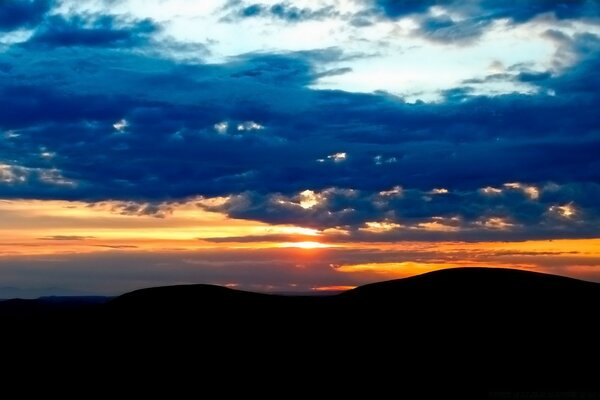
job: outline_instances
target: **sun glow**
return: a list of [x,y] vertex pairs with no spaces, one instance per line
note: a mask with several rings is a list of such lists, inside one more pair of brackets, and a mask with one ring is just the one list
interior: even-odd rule
[[[322,232],[316,229],[287,225],[271,225],[256,221],[231,219],[222,214],[206,211],[196,205],[196,201],[172,206],[164,217],[158,218],[153,215],[127,215],[122,213],[120,204],[113,202],[90,204],[78,202],[27,200],[0,200],[0,254],[26,255],[43,254],[88,253],[119,249],[119,251],[159,251],[167,249],[197,250],[203,248],[232,247],[230,243],[223,244],[209,240],[215,238],[265,236],[269,242],[269,236],[283,235],[293,237],[284,241],[294,242],[321,236]],[[243,247],[256,248],[293,247],[307,248],[329,247],[320,243],[282,246],[280,240],[267,243],[256,242],[246,243]]]
[[286,248],[314,249],[337,247],[334,245],[328,244],[311,241],[304,241],[300,242],[286,242],[278,244],[277,247]]

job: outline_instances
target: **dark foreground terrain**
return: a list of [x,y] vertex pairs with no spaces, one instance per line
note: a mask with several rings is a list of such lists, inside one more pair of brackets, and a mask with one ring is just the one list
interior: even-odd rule
[[206,385],[219,377],[229,377],[232,391],[253,387],[272,388],[284,381],[291,390],[306,390],[321,384],[347,391],[354,388],[417,387],[422,391],[480,387],[489,390],[524,388],[587,389],[600,382],[600,328],[600,284],[549,275],[505,269],[460,268],[430,273],[410,278],[368,285],[335,296],[317,297],[296,297],[259,294],[206,285],[175,286],[139,290],[105,302],[98,299],[71,304],[45,300],[0,302],[0,317],[7,350],[34,357],[42,356],[51,363],[61,358],[84,371],[110,362],[109,372],[145,371],[148,376],[170,377]]

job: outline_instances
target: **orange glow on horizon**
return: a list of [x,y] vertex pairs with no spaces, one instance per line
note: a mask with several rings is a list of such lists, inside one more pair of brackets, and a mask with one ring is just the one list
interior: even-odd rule
[[213,248],[269,248],[282,246],[282,244],[256,241],[241,244],[223,243],[211,239],[254,236],[267,238],[278,235],[297,236],[300,243],[289,247],[312,248],[331,247],[312,241],[304,243],[303,238],[320,236],[321,232],[315,229],[290,225],[271,225],[256,221],[233,219],[221,214],[204,210],[194,201],[174,206],[167,215],[160,218],[152,215],[125,215],[118,212],[119,203],[109,202],[90,204],[78,202],[31,200],[0,200],[0,255],[31,255],[85,253],[119,249],[123,251],[129,250],[160,251],[176,248],[186,250]]
[[[476,267],[493,268],[502,267],[497,264],[483,262],[469,261],[457,261],[442,263],[434,263],[405,261],[407,262],[389,262],[375,263],[351,264],[336,266],[336,270],[343,273],[355,273],[368,272],[383,276],[383,279],[393,279],[409,277],[439,270],[460,267]],[[530,270],[535,269],[536,265],[513,265],[509,268]]]
[[333,286],[321,286],[312,288],[313,291],[320,292],[334,292],[345,291],[350,290],[356,288],[356,286],[340,285],[335,285]]
[[[368,276],[370,280],[399,278],[444,268],[471,266],[519,268],[562,274],[575,277],[600,279],[600,242],[600,238],[583,239],[535,240],[516,242],[429,242],[420,241],[380,242],[357,242],[341,227],[324,230],[288,225],[271,225],[257,221],[232,219],[222,214],[207,211],[197,205],[198,201],[175,205],[163,218],[147,215],[123,215],[119,213],[118,204],[107,202],[92,205],[81,202],[26,200],[0,200],[0,257],[17,257],[84,254],[109,252],[156,253],[251,250],[288,252],[286,256],[304,263],[308,257],[314,262],[322,261],[325,265],[336,264],[333,269],[343,275]],[[386,231],[397,227],[382,221],[366,224],[364,230]],[[440,219],[433,219],[431,223],[420,228],[432,230],[454,228]],[[359,259],[332,259],[352,253],[365,255]],[[485,221],[501,228],[506,221]]]

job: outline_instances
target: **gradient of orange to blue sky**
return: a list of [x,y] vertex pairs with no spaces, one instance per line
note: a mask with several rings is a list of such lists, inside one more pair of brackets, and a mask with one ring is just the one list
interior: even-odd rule
[[317,0],[280,1],[218,0],[7,0],[0,9],[0,298],[51,295],[113,295],[143,287],[191,283],[211,283],[259,291],[303,292],[335,290],[457,266],[509,267],[600,281],[600,124],[593,110],[600,108],[600,3],[593,1],[520,2],[477,0],[459,1]]

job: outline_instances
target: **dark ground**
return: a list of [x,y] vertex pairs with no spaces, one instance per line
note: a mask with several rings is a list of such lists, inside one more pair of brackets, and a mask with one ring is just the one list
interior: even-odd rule
[[[320,398],[314,392],[362,394],[367,398],[429,398],[430,392],[478,391],[482,398],[494,398],[492,393],[510,390],[589,390],[600,383],[600,331],[598,324],[600,305],[600,284],[543,274],[503,269],[460,268],[439,271],[415,277],[364,286],[335,296],[321,297],[294,297],[259,294],[206,285],[176,286],[139,290],[105,302],[100,298],[74,299],[57,298],[0,302],[0,316],[6,354],[27,365],[43,365],[47,368],[60,360],[73,367],[68,374],[121,378],[141,375],[147,378],[140,387],[145,389],[158,382],[176,382],[180,385],[215,385],[223,379],[231,382],[220,389],[238,393],[258,391],[271,392],[281,385],[286,387],[279,398],[294,397],[293,393]],[[397,396],[387,396],[391,387]],[[408,397],[400,394],[409,390],[412,394]]]

